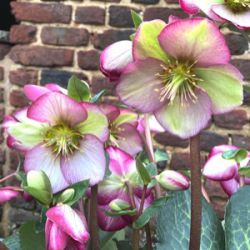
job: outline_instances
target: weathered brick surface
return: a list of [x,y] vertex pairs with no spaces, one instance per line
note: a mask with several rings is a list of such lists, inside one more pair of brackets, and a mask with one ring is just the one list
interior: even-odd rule
[[0,109],[0,122],[2,122],[4,118],[5,114],[5,109],[1,104]]
[[245,148],[250,151],[250,138],[249,134],[244,136],[244,135],[237,134],[233,134],[232,137],[232,141],[233,145],[235,145],[242,148]]
[[29,69],[20,68],[15,70],[10,71],[9,75],[9,79],[11,83],[16,85],[23,86],[26,84],[37,84],[38,82],[38,72],[37,70]]
[[228,45],[230,49],[232,55],[239,55],[243,54],[247,49],[248,51],[248,43],[246,39],[241,35],[235,34],[227,34],[225,37]]
[[159,3],[159,0],[133,0],[131,1],[135,3],[148,4],[155,4]]
[[37,39],[35,38],[37,30],[37,29],[35,26],[27,25],[15,25],[11,27],[10,34],[10,42],[13,43],[25,44],[33,42]]
[[98,7],[90,6],[92,7],[79,7],[76,9],[75,20],[76,23],[90,24],[95,25],[103,25],[105,22],[105,9]]
[[105,89],[107,90],[107,95],[113,95],[115,91],[115,84],[110,82],[109,81],[108,79],[102,76],[94,76],[91,80],[91,88],[93,93],[96,94],[102,90]]
[[12,106],[20,108],[24,107],[28,105],[29,101],[24,94],[23,91],[19,90],[12,90],[9,97],[9,101]]
[[22,64],[28,66],[43,66],[47,67],[60,66],[71,66],[73,63],[73,55],[74,51],[70,49],[65,49],[53,48],[38,46],[23,46],[19,45],[14,47],[13,48],[10,53],[10,58],[16,63]]
[[249,71],[250,65],[250,60],[240,59],[234,59],[233,61],[232,59],[232,64],[236,66],[240,71],[243,75],[245,80],[250,80],[250,69]]
[[88,30],[83,28],[81,29],[73,28],[53,27],[45,27],[42,29],[41,36],[42,41],[44,44],[57,45],[78,46],[84,46],[88,44],[89,40],[89,34]]
[[1,82],[4,78],[4,68],[2,67],[0,67],[0,80]]
[[99,65],[100,53],[96,50],[90,50],[88,51],[82,51],[78,52],[78,64],[81,69],[90,70],[97,70],[99,69]]
[[69,23],[71,19],[71,17],[72,7],[70,6],[59,3],[48,4],[44,4],[25,2],[11,2],[12,10],[12,11],[15,16],[17,20],[28,21],[34,22],[37,23]]
[[165,133],[160,133],[155,136],[155,140],[159,143],[166,146],[171,146],[185,148],[189,145],[189,141],[187,140],[182,139],[178,137],[167,132],[163,132]]
[[1,44],[0,42],[0,60],[4,59],[4,58],[9,52],[11,48],[11,46],[7,44]]

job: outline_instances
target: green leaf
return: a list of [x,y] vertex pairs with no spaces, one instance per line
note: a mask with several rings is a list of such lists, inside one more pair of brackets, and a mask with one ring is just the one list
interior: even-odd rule
[[101,250],[118,250],[116,246],[115,240],[116,241],[124,240],[125,238],[125,231],[124,229],[119,231],[113,232],[107,232],[100,230],[99,231],[99,236],[100,240]]
[[248,153],[246,149],[239,149],[237,150],[229,150],[222,153],[222,157],[225,159],[230,160],[234,159],[235,161],[239,163],[240,162],[246,158]]
[[53,195],[50,193],[44,190],[39,189],[31,187],[26,186],[25,188],[24,186],[24,190],[27,192],[36,199],[42,204],[48,206],[52,201]]
[[157,149],[154,154],[155,154],[155,160],[156,162],[167,161],[169,160],[169,154],[168,156],[167,152]]
[[132,225],[134,229],[139,229],[146,225],[152,217],[156,216],[160,210],[161,208],[165,206],[169,198],[168,195],[167,197],[163,197],[156,200],[152,203],[150,207],[146,208],[145,210],[133,224],[134,225]]
[[[190,190],[186,191],[175,191],[170,193],[171,196],[169,200],[166,204],[161,210],[157,219],[157,229],[156,227],[158,241],[156,249],[159,250],[189,250],[190,224]],[[223,229],[221,223],[217,217],[211,206],[202,198],[202,223],[201,246],[200,250],[224,250],[224,234]]]
[[113,217],[127,215],[133,216],[137,214],[137,209],[132,209],[130,210],[113,211],[109,212],[111,211],[105,211],[105,212],[108,216]]
[[226,246],[226,250],[245,250],[250,249],[250,201],[249,196],[250,190],[250,186],[244,186],[238,190],[238,192],[233,195],[230,199],[226,208],[225,219],[225,232]]
[[151,181],[151,178],[147,170],[139,159],[136,160],[136,165],[137,171],[139,174],[144,184],[144,185],[148,185]]
[[132,250],[131,244],[129,240],[122,240],[120,241],[116,241],[116,245],[118,250]]
[[21,171],[19,171],[16,173],[16,177],[20,182],[21,180],[21,186],[27,186],[27,178],[25,172]]
[[20,236],[21,250],[44,250],[45,248],[45,239],[44,232],[37,232],[35,228],[35,222],[33,221],[29,221],[20,227]]
[[77,101],[89,101],[91,97],[90,89],[89,88],[88,84],[84,81],[82,81],[75,76],[73,75],[69,80],[67,90],[68,88],[68,96],[76,100]]
[[240,167],[238,171],[238,173],[242,176],[250,177],[250,165],[248,165],[246,166]]
[[12,235],[8,237],[3,240],[4,245],[10,250],[19,250],[21,249],[20,242],[20,237],[19,232],[17,232]]
[[99,99],[107,93],[107,91],[108,90],[104,89],[102,90],[98,93],[92,97],[91,96],[90,102],[95,103],[99,101]]
[[137,29],[139,27],[143,20],[142,21],[142,16],[136,12],[132,10],[131,11],[131,15],[134,25],[135,28]]

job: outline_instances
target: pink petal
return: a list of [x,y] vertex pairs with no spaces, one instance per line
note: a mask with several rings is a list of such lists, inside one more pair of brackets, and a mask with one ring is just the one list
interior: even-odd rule
[[34,101],[36,100],[43,95],[47,93],[48,93],[52,92],[48,89],[42,86],[33,85],[31,84],[27,84],[26,86],[25,84],[23,91],[24,89],[24,93],[29,100]]
[[60,86],[56,84],[53,83],[49,83],[45,85],[46,88],[53,92],[59,92],[64,94],[67,95],[68,93],[67,94],[67,89],[63,88]]
[[40,97],[29,107],[28,112],[28,117],[35,120],[48,123],[51,125],[57,125],[61,123],[65,123],[70,126],[73,126],[83,121],[87,118],[87,114],[86,110],[82,106],[82,105],[69,97],[57,92],[51,92]]
[[57,225],[58,227],[72,238],[77,241],[83,244],[89,240],[89,234],[86,228],[85,224],[82,220],[82,219],[78,214],[78,213],[73,210],[70,206],[66,205],[57,205],[57,206],[50,208],[46,213],[47,218]]
[[[154,115],[150,115],[149,118],[149,123],[150,131],[158,133],[159,132],[164,132],[165,130],[160,124],[157,120]],[[138,123],[137,130],[138,130],[140,134],[144,134],[145,130],[145,122],[144,118],[140,118],[138,119]]]
[[132,54],[132,43],[133,42],[124,40],[125,41],[121,41],[114,43],[106,48],[101,54],[100,61],[100,68],[103,73],[112,81],[118,80],[123,70],[127,65],[133,61]]
[[239,148],[233,145],[218,145],[220,146],[216,146],[212,148],[208,157],[209,158],[219,153],[222,153],[226,151],[232,150],[236,150]]
[[231,178],[233,179],[230,179],[226,181],[222,181],[220,182],[221,186],[226,193],[230,196],[236,192],[237,192],[240,187],[239,183],[235,178]]
[[160,34],[158,38],[161,46],[167,53],[178,60],[187,60],[193,62],[200,66],[207,66],[217,64],[227,64],[230,59],[230,53],[228,48],[224,37],[215,24],[207,19],[203,18],[194,18],[190,19],[186,19],[177,21],[166,26]]
[[213,5],[212,7],[212,11],[217,15],[223,19],[231,22],[237,26],[241,27],[242,28],[250,28],[250,12],[249,7],[246,11],[239,13],[235,13],[228,8],[225,4],[222,4],[218,5]]
[[16,191],[15,189],[16,188],[11,186],[8,186],[0,188],[0,203],[3,203],[8,201],[12,199],[17,197],[20,193],[20,191]]
[[55,193],[64,189],[70,185],[66,182],[66,181],[62,173],[60,166],[60,160],[57,156],[53,154],[51,149],[42,145],[39,145],[26,152],[25,157],[24,164],[24,168],[26,172],[30,171],[31,170],[43,170],[47,175],[50,180],[52,187],[53,193]]
[[158,73],[162,72],[161,61],[152,58],[148,58],[148,59],[140,61],[139,60],[128,65],[124,71],[122,75],[119,83],[117,86],[117,93],[120,98],[125,104],[129,106],[137,109],[142,112],[151,112],[161,107],[164,103],[161,102],[159,96],[159,92],[157,91],[163,87],[162,80],[156,76]]
[[107,117],[110,123],[111,122],[112,122],[119,116],[120,112],[119,108],[117,106],[110,104],[102,104],[101,103],[100,108],[102,111]]
[[194,0],[179,0],[180,5],[183,10],[187,13],[193,15],[197,14],[199,12],[199,8],[195,5],[194,1],[195,2]]
[[73,184],[85,180],[90,179],[90,185],[94,185],[101,181],[104,178],[106,162],[104,150],[103,143],[94,136],[90,135],[86,135],[80,142],[79,149],[72,155],[68,157],[61,157],[61,163],[62,171],[65,178],[70,184]]
[[195,135],[207,126],[207,124],[211,117],[211,103],[209,98],[206,93],[201,91],[197,91],[197,99],[195,103],[191,101],[184,103],[184,105],[181,104],[180,100],[176,97],[173,103],[166,105],[155,113],[156,118],[163,128],[164,128],[171,133],[185,139]]
[[114,147],[108,147],[106,150],[109,155],[110,159],[110,162],[109,167],[110,171],[116,175],[120,176],[124,176],[124,177],[130,173],[136,171],[136,168],[135,161],[132,156],[123,151],[118,148]]
[[46,247],[46,250],[63,250],[66,248],[68,240],[69,240],[69,236],[63,231],[54,223],[48,219],[47,220],[45,226]]

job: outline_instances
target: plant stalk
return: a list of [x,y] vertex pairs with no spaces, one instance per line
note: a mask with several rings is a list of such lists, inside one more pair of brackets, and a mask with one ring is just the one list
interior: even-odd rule
[[147,245],[147,250],[153,250],[152,243],[151,231],[150,227],[150,223],[147,223],[145,226],[146,235]]
[[201,180],[200,157],[200,136],[199,134],[195,136],[190,138],[190,147],[191,169],[191,220],[190,235],[190,239],[189,250],[200,250],[201,227],[201,218],[202,214],[201,197],[202,193],[201,192]]
[[149,124],[149,114],[145,114],[144,118],[145,124],[145,138],[146,142],[145,143],[146,149],[150,162],[155,162],[155,158],[154,154],[152,138],[150,129]]
[[98,185],[95,185],[91,187],[91,191],[90,208],[90,218],[89,222],[90,232],[90,250],[99,250],[100,248],[100,246],[98,234],[97,213],[97,199]]

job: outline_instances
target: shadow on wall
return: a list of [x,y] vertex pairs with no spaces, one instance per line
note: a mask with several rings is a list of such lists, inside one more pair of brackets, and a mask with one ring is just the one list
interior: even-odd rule
[[11,0],[1,0],[0,5],[0,32],[1,30],[5,31],[9,31],[11,27],[11,26],[17,23],[14,17],[11,12],[11,9],[10,4]]

